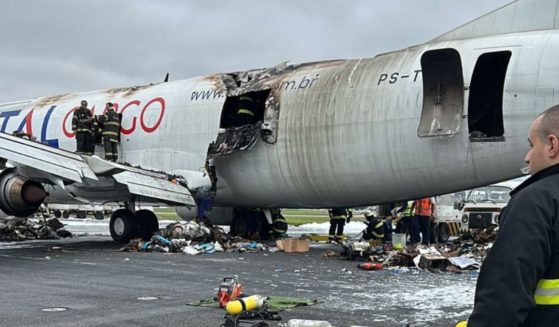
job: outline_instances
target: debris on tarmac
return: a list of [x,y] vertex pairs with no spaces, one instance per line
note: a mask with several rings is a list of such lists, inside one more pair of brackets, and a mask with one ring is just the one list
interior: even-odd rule
[[65,229],[63,225],[58,219],[54,218],[45,221],[43,220],[35,221],[28,219],[14,219],[0,222],[0,240],[18,241],[22,240],[41,239],[57,239],[61,238],[72,237],[71,233]]
[[[388,243],[379,245],[378,242],[374,242],[359,240],[350,240],[343,243],[340,255],[349,260],[369,261],[375,264],[380,264],[389,269],[393,267],[396,269],[409,268],[434,272],[445,272],[460,273],[467,270],[478,270],[491,248],[496,237],[496,231],[490,228],[469,233],[446,243],[433,244],[429,246],[420,244],[416,245],[398,246]],[[333,256],[328,251],[321,256]]]
[[128,251],[148,252],[183,253],[191,255],[206,254],[211,254],[217,252],[257,252],[274,253],[280,250],[275,246],[269,246],[253,241],[247,240],[237,236],[231,237],[220,228],[216,226],[209,227],[193,221],[183,223],[179,222],[170,224],[156,232],[150,240],[146,241],[141,238],[132,239],[126,246],[119,250],[123,252]]

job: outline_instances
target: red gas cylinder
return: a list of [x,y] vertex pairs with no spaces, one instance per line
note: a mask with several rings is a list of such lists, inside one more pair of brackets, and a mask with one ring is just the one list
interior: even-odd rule
[[365,263],[358,264],[358,269],[368,270],[382,270],[383,268],[383,264],[381,263],[374,263],[369,262]]

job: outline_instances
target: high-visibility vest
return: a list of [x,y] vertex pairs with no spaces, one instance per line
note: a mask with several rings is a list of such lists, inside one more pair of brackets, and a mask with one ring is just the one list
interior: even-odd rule
[[412,210],[413,201],[407,201],[405,209],[402,212],[402,216],[405,217],[409,217],[413,215]]
[[430,199],[431,198],[423,198],[423,199],[415,201],[415,214],[421,216],[431,216],[432,214],[432,203]]

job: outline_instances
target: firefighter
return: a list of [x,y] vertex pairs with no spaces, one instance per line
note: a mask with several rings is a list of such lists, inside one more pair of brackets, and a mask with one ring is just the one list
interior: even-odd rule
[[380,240],[385,241],[385,224],[383,219],[380,219],[374,216],[374,213],[371,211],[369,211],[364,214],[366,221],[367,228],[363,232],[363,239],[367,241],[370,240]]
[[255,111],[255,101],[249,96],[239,96],[239,104],[238,109],[236,114],[237,116],[237,126],[241,126],[249,124],[253,124],[256,122]]
[[349,223],[352,217],[352,212],[346,208],[341,208],[333,208],[329,210],[330,222],[329,234],[328,239],[328,243],[336,242],[340,242],[343,234],[344,224],[345,226],[346,221]]
[[272,221],[272,225],[270,230],[271,238],[273,239],[280,238],[285,236],[288,228],[288,226],[284,217],[281,213],[281,209],[271,209]]
[[477,283],[473,312],[467,324],[470,327],[490,326],[494,327],[509,326],[557,326],[559,319],[559,140],[559,105],[548,109],[537,117],[531,125],[528,139],[530,147],[525,158],[531,176],[511,192],[511,200],[501,213],[499,233],[489,254],[483,262]]
[[93,128],[93,122],[92,115],[91,111],[87,108],[87,104],[88,104],[86,100],[82,100],[79,107],[75,109],[72,119],[72,130],[75,135],[76,139],[76,151],[78,154],[91,155],[93,154],[92,138]]
[[111,161],[116,162],[118,158],[118,152],[117,148],[119,143],[121,123],[120,117],[114,109],[114,105],[109,101],[106,105],[106,110],[104,114],[101,119],[103,124],[102,133],[103,142],[105,153],[105,159]]

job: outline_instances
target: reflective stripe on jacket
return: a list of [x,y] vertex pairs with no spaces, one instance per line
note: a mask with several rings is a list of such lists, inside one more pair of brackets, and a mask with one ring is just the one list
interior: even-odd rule
[[75,133],[83,133],[85,132],[92,133],[93,123],[91,111],[87,108],[83,109],[80,107],[74,111],[72,119],[72,131]]
[[511,192],[511,199],[501,213],[499,232],[491,250],[483,262],[477,282],[473,312],[468,322],[468,326],[473,327],[485,326],[498,327],[520,326],[539,327],[557,326],[559,319],[559,164],[544,169],[532,176]]
[[102,136],[109,139],[114,142],[118,142],[118,138],[120,133],[120,118],[118,114],[113,110],[109,110],[104,114],[103,125]]

